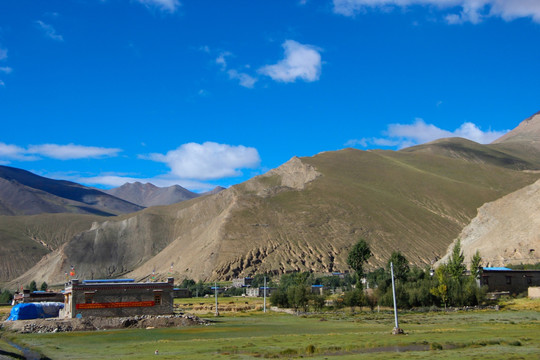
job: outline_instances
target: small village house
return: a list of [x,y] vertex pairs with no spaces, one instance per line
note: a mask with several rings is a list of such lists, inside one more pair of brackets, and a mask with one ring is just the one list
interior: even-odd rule
[[483,268],[480,280],[481,286],[488,286],[488,292],[508,292],[511,294],[519,294],[527,291],[529,287],[540,286],[540,270],[515,270],[504,267],[488,267]]
[[137,283],[130,279],[98,280],[86,280],[80,281],[76,279],[67,284],[64,294],[64,308],[59,316],[68,318],[93,316],[106,317],[114,317],[144,315],[162,315],[173,314],[174,278],[168,278],[167,282],[151,282]]

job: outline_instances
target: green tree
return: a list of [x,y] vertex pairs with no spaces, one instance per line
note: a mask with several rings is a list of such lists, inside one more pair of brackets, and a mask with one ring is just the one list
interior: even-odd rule
[[343,296],[343,304],[352,308],[356,307],[357,306],[362,306],[366,303],[364,294],[362,290],[360,289],[353,289],[353,290],[346,292]]
[[435,296],[439,298],[446,308],[449,299],[448,294],[448,285],[449,281],[448,280],[447,265],[443,264],[436,269],[435,274],[437,281],[437,285],[430,289],[430,293]]
[[315,294],[310,296],[311,303],[312,303],[315,310],[317,311],[321,311],[325,304],[325,296],[321,295],[317,295]]
[[289,304],[287,294],[283,289],[275,289],[277,290],[273,291],[270,297],[270,302],[272,306],[275,306],[284,308],[288,308]]
[[470,268],[471,274],[474,278],[475,279],[479,279],[481,274],[481,270],[480,268],[482,260],[479,250],[477,250],[471,259],[471,266]]
[[357,285],[359,287],[361,287],[361,283],[360,279],[364,276],[364,265],[371,256],[373,255],[368,244],[364,239],[360,239],[353,247],[349,253],[347,259],[347,263],[358,275],[359,279]]
[[297,311],[300,307],[306,309],[309,300],[308,296],[308,292],[306,286],[300,284],[289,287],[287,291],[287,297],[289,305]]
[[40,287],[41,292],[42,291],[46,291],[48,288],[48,284],[45,282],[43,282]]
[[35,281],[33,280],[32,280],[28,287],[28,288],[31,292],[33,291],[37,291],[37,285]]
[[449,275],[455,280],[460,279],[463,273],[466,269],[464,262],[464,257],[463,253],[461,249],[461,243],[459,238],[453,248],[451,256],[447,264],[447,270]]
[[390,259],[388,260],[387,267],[388,272],[390,272],[390,264],[393,263],[393,270],[395,278],[404,281],[406,280],[410,270],[408,260],[398,251],[394,251],[391,255]]
[[13,298],[13,296],[11,292],[7,290],[4,290],[4,291],[0,293],[0,304],[5,304],[10,303]]

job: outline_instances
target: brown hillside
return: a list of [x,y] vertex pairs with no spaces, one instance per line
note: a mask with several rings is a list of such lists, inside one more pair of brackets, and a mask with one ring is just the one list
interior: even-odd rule
[[92,215],[68,214],[42,214],[29,216],[0,216],[0,282],[13,279],[26,271],[33,266],[45,255],[60,248],[65,243],[76,235],[91,228],[92,224],[105,218]]
[[[497,200],[484,205],[478,210],[478,214],[463,230],[459,236],[463,252],[468,262],[478,249],[483,259],[483,266],[504,266],[510,264],[528,264],[540,262],[540,180],[533,184],[520,189]],[[446,256],[440,262],[446,262],[452,251],[455,241],[448,249]]]
[[168,206],[150,208],[137,213],[113,218],[73,238],[56,254],[49,255],[56,260],[46,261],[15,281],[23,283],[36,278],[38,274],[49,274],[50,282],[61,281],[67,266],[74,264],[80,278],[113,277],[123,275],[146,279],[154,270],[160,277],[167,276],[173,262],[173,275],[178,278],[187,277],[198,279],[224,279],[266,271],[278,273],[294,270],[310,270],[320,272],[347,270],[346,257],[351,246],[362,236],[369,242],[375,255],[370,262],[371,266],[383,264],[393,250],[400,250],[415,264],[424,264],[443,254],[450,243],[476,214],[476,209],[486,203],[534,182],[540,175],[515,171],[507,168],[430,154],[386,151],[363,151],[348,149],[340,151],[323,153],[309,158],[294,158],[279,168],[214,195],[194,199]]

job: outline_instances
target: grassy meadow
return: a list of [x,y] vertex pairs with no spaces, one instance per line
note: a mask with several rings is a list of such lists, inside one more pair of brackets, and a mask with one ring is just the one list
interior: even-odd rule
[[[201,316],[212,321],[212,325],[178,328],[146,329],[135,329],[47,334],[25,334],[1,333],[0,349],[6,349],[9,341],[39,352],[52,359],[156,359],[155,350],[159,350],[159,359],[242,359],[265,358],[354,359],[388,359],[392,358],[415,359],[538,359],[540,352],[540,301],[524,300],[511,300],[500,311],[488,310],[419,313],[407,312],[400,315],[400,325],[407,335],[391,335],[394,317],[391,312],[353,312],[349,309],[321,314],[297,316],[279,313],[255,311],[224,312],[218,317],[214,317],[211,312]],[[191,304],[195,299],[183,299],[180,303]]]

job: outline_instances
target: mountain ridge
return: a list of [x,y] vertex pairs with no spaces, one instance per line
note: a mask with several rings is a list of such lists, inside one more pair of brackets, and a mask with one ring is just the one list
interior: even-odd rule
[[148,208],[138,212],[103,219],[63,242],[32,268],[12,281],[12,285],[46,278],[48,283],[62,281],[67,266],[74,265],[80,278],[128,276],[141,280],[148,279],[154,271],[159,279],[171,275],[179,279],[187,277],[197,280],[221,280],[267,272],[278,274],[294,271],[330,272],[349,270],[346,260],[349,249],[360,238],[365,238],[369,243],[374,255],[366,266],[371,269],[385,264],[392,251],[399,250],[414,264],[423,266],[444,255],[448,247],[477,214],[481,206],[532,184],[540,178],[540,172],[534,170],[538,163],[526,140],[516,142],[504,140],[496,144],[483,145],[463,139],[449,138],[401,151],[348,149],[320,153],[311,157],[294,158],[277,168],[213,195],[194,198],[171,205]]
[[103,191],[109,194],[137,205],[145,207],[166,205],[170,205],[182,201],[188,200],[196,197],[208,195],[216,193],[224,189],[223,187],[217,186],[213,190],[199,194],[188,190],[179,185],[174,185],[167,187],[159,187],[151,183],[131,182],[133,183],[126,183],[119,187],[108,189]]
[[105,216],[113,216],[123,213],[139,211],[142,207],[117,198],[101,191],[72,182],[63,180],[55,180],[40,176],[25,170],[0,165],[0,215],[33,215],[41,213],[70,213],[93,214]]

